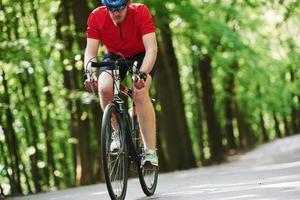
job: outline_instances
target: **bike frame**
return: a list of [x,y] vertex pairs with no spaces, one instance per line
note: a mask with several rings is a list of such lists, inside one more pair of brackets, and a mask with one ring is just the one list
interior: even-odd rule
[[[125,87],[125,88],[121,89],[121,83],[119,71],[119,67],[120,66],[116,65],[114,70],[112,70],[113,83],[114,99],[112,102],[117,108],[121,116],[120,116],[122,132],[125,133],[124,138],[126,142],[128,147],[129,147],[129,160],[137,162],[139,165],[141,156],[140,158],[138,151],[137,153],[137,145],[138,145],[137,141],[139,140],[140,136],[137,117],[136,114],[136,109],[134,104],[133,102],[133,107],[131,115],[128,113],[128,109],[126,108],[124,100],[120,98],[120,93],[122,93],[126,95],[132,101],[132,97],[129,93],[129,89]],[[137,64],[137,63],[138,62],[134,63],[134,67],[136,68]],[[133,91],[133,87],[132,85],[131,91]]]

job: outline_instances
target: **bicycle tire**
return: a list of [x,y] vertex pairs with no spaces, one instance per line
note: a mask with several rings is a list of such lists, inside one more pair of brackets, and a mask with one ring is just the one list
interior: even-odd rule
[[[127,155],[128,155],[127,145],[125,139],[125,135],[122,126],[121,121],[120,114],[116,106],[112,103],[106,106],[103,116],[101,131],[102,160],[103,167],[107,189],[110,196],[112,200],[121,200],[125,199],[126,194],[127,190],[128,174],[128,159]],[[112,134],[113,130],[112,126],[111,119],[114,114],[116,123],[119,127],[120,132],[119,130],[120,147],[116,153],[111,151]]]

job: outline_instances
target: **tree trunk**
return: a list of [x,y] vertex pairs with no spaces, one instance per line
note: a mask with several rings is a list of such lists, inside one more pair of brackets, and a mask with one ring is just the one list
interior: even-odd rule
[[[37,137],[37,130],[33,122],[32,117],[31,111],[29,107],[29,105],[25,105],[24,107],[23,105],[24,111],[27,115],[29,120],[26,119],[25,116],[22,117],[25,129],[25,139],[28,146],[28,147],[31,146],[35,148],[35,151],[37,151],[37,145],[35,137]],[[41,180],[40,170],[37,166],[38,160],[39,160],[38,155],[39,154],[35,153],[29,156],[31,169],[32,179],[34,186],[36,192],[41,192],[41,185],[39,181]],[[20,81],[22,97],[18,98],[22,101],[27,104],[29,100],[26,95],[25,92],[25,80],[21,75],[20,77]],[[29,138],[31,134],[33,135],[32,139],[32,143],[30,139],[31,138]],[[31,132],[29,131],[28,122],[30,127]]]
[[[55,186],[59,189],[59,181],[57,176],[55,176],[56,166],[53,153],[52,140],[53,128],[51,122],[52,121],[50,117],[50,111],[48,108],[49,105],[53,104],[53,99],[52,95],[48,89],[45,94],[46,94],[46,103],[47,107],[43,110],[46,114],[46,118],[44,120],[42,114],[41,109],[38,109],[40,118],[42,122],[43,129],[46,137],[46,142],[45,140],[46,146],[46,154],[47,166],[49,166],[45,168],[46,180],[48,186],[50,186],[50,178],[53,177]],[[38,7],[36,1],[31,1],[31,9],[35,23],[37,38],[42,39],[41,34],[38,17],[37,11]],[[45,69],[43,74],[44,84],[45,87],[49,87],[50,85],[48,78],[48,76],[47,69]],[[34,97],[35,101],[36,104],[39,105],[39,98],[36,92],[32,90],[32,93]],[[50,50],[47,57],[50,57],[51,53],[52,50]],[[33,77],[33,81],[36,82],[36,81]]]
[[261,111],[259,115],[260,117],[260,123],[263,139],[263,141],[264,143],[269,141],[269,138],[266,127],[265,128],[265,124],[263,114]]
[[286,116],[284,116],[283,119],[284,124],[285,136],[290,136],[291,135],[291,131],[290,130],[288,121]]
[[[0,160],[2,164],[3,169],[2,169],[5,173],[2,174],[6,174],[7,179],[8,178],[10,186],[15,186],[14,181],[8,171],[9,166],[6,154],[4,149],[4,145],[1,140],[0,143],[0,155],[2,155],[1,159]],[[0,185],[0,199],[4,199],[4,191],[1,184]],[[0,113],[0,121],[2,125],[2,113]]]
[[297,95],[298,104],[297,105],[297,121],[296,119],[297,123],[297,134],[299,134],[300,132],[300,95]]
[[31,11],[33,12],[31,12],[35,22],[36,33],[38,38],[41,38],[41,32],[39,26],[39,21],[37,12],[38,6],[37,4],[39,3],[35,0],[31,0],[30,2],[31,6]]
[[72,0],[71,3],[74,18],[76,37],[76,39],[79,45],[80,50],[84,50],[86,46],[86,37],[85,33],[87,28],[87,20],[89,15],[91,11],[88,7],[87,5],[87,1],[85,0]]
[[253,134],[251,128],[251,127],[247,121],[247,117],[245,115],[240,109],[238,104],[236,102],[235,104],[235,114],[237,117],[237,124],[239,132],[239,142],[240,148],[245,150],[253,147],[255,142],[254,141]]
[[[63,169],[62,169],[64,180],[67,186],[70,187],[74,187],[75,185],[74,178],[72,176],[71,170],[67,160],[65,158],[61,158],[60,162],[61,162]],[[72,158],[72,155],[69,155],[67,152],[67,148],[65,142],[61,141],[63,142],[60,142],[60,147],[62,150],[62,154],[63,152],[64,157],[68,158]]]
[[4,191],[0,183],[0,199],[4,199]]
[[276,136],[279,138],[283,137],[282,136],[280,129],[279,122],[275,112],[273,112],[274,125]]
[[232,103],[231,99],[227,97],[225,97],[225,103],[224,101],[225,111],[225,130],[226,134],[227,142],[228,149],[236,149],[236,144],[234,136],[233,123],[233,118]]
[[[43,154],[39,151],[37,147],[38,142],[38,129],[34,121],[34,117],[30,108],[29,104],[25,107],[26,112],[31,120],[30,121],[30,126],[33,133],[33,145],[36,151],[35,155],[33,155],[33,162],[35,166],[33,167],[34,179],[34,184],[36,187],[36,192],[41,192],[41,188],[40,184],[44,185],[45,184],[50,188],[50,174],[54,176],[53,172],[49,171],[49,169],[53,169],[53,163],[49,163],[49,152],[53,151],[50,143],[49,145],[49,134],[52,128],[50,124],[51,123],[49,117],[43,120],[42,108],[39,108],[40,102],[40,95],[37,91],[37,84],[36,77],[30,74],[25,69],[25,76],[24,80],[21,80],[22,84],[22,90],[24,99],[28,99],[25,94],[24,86],[28,85],[31,94],[35,104],[37,106],[37,110],[38,116],[41,121],[43,130],[46,136],[46,159],[43,159]],[[36,35],[38,39],[42,40],[41,34],[38,17],[37,11],[38,7],[38,1],[31,1],[30,5],[32,15],[35,22]],[[43,174],[39,171],[41,171],[36,165],[39,160],[47,160],[47,166],[43,168]],[[26,18],[24,4],[23,0],[20,0],[21,10],[22,17]],[[27,28],[26,22],[24,25],[26,32],[27,37],[29,38],[31,34]],[[28,57],[27,59],[33,66],[35,68],[32,57]],[[45,70],[43,76],[48,78],[47,70]],[[49,111],[45,109],[44,111],[48,117],[49,115]],[[47,101],[47,105],[49,105],[50,101]],[[18,29],[14,30],[17,34]],[[31,84],[26,83],[27,80]],[[45,183],[37,183],[42,181]],[[28,102],[28,100],[25,101]]]
[[[43,112],[46,112],[46,119],[42,120],[42,122],[44,130],[46,137],[46,153],[48,168],[46,174],[47,172],[47,180],[49,187],[50,185],[49,181],[50,179],[50,173],[52,178],[53,176],[55,186],[60,189],[58,177],[55,175],[56,167],[56,166],[53,153],[52,140],[53,128],[51,123],[50,112],[49,114],[50,111],[47,106],[47,109]],[[38,17],[37,10],[35,4],[37,4],[37,2],[35,1],[31,1],[31,6],[34,19],[35,20],[37,37],[42,40],[41,36],[41,32],[40,30]],[[48,89],[46,92],[46,105],[49,106],[49,105],[53,104],[53,99],[52,95]],[[44,86],[46,87],[50,86],[50,82],[49,84],[47,69],[46,69],[43,76],[44,82]],[[51,49],[48,56],[49,58],[51,54]]]
[[[69,159],[72,159],[72,153],[71,155],[68,151],[68,143],[65,141],[70,137],[66,135],[62,138],[61,138],[58,144],[61,151],[61,152],[64,156],[58,159],[58,164],[59,162],[62,168],[61,169],[63,176],[61,179],[63,180],[64,184],[68,187],[73,187],[75,186],[75,182],[73,180],[75,179],[72,173],[72,169],[69,168],[71,168],[68,160]],[[63,127],[62,123],[61,121],[57,121],[57,127]],[[68,159],[66,159],[67,157]]]
[[205,163],[204,146],[204,136],[203,138],[204,132],[202,124],[202,121],[203,119],[200,99],[201,99],[197,88],[195,86],[194,90],[194,94],[196,95],[197,102],[195,105],[195,114],[193,118],[193,123],[196,128],[197,132],[198,139],[198,143],[200,152],[200,160],[203,165]]
[[[67,2],[63,0],[64,1],[61,1],[60,9],[55,17],[57,22],[56,33],[56,37],[60,40],[64,41],[65,45],[65,47],[68,51],[73,48],[72,47],[73,39],[69,31],[62,32],[62,30],[61,30],[63,26],[70,26],[70,15],[68,6]],[[64,52],[60,50],[61,58],[61,63],[63,67],[62,70],[63,71],[64,83],[65,88],[70,89],[75,87],[74,84],[75,86],[74,80],[71,78],[74,77],[73,73],[74,72],[65,70],[63,63],[64,56],[65,57],[66,57]],[[70,99],[66,99],[68,105],[68,109],[71,116],[70,117],[70,122],[69,126],[70,132],[70,136],[74,138],[77,138],[77,130],[76,126],[77,122],[76,121],[74,112],[72,110],[72,100]],[[74,169],[72,177],[75,177],[75,180],[77,179],[76,174],[77,176],[76,154],[79,151],[75,148],[79,145],[72,143],[72,154],[73,152],[72,164],[74,167]],[[75,184],[76,181],[71,181]]]
[[243,123],[244,121],[242,116],[238,114],[237,115],[237,124],[239,132],[239,148],[243,150],[247,149],[248,146],[247,143],[245,135],[246,128],[245,127],[245,123]]
[[[159,168],[161,172],[165,172],[169,171],[169,167],[167,166],[171,163],[168,163],[168,160],[166,156],[165,140],[165,139],[162,134],[159,134],[163,131],[161,127],[161,123],[158,123],[157,124],[157,147],[158,151],[157,152],[159,160]],[[156,111],[156,120],[159,122],[163,121],[162,120],[161,115],[163,113]]]
[[204,129],[202,123],[204,120],[203,113],[203,109],[201,106],[202,102],[201,101],[200,89],[197,86],[200,81],[199,73],[198,68],[197,58],[194,55],[193,63],[192,72],[194,80],[194,84],[191,84],[190,87],[193,92],[194,90],[195,98],[196,103],[192,106],[196,108],[193,110],[195,114],[193,118],[194,127],[196,128],[198,137],[198,142],[200,154],[200,160],[203,165],[205,164],[204,145]]
[[[4,145],[1,140],[0,143],[0,152],[2,156],[3,160],[3,169],[5,173],[7,178],[8,178],[10,186],[15,188],[16,182],[13,177],[9,174],[8,170],[9,166],[9,163],[6,154],[7,154],[4,149]],[[13,194],[17,194],[16,191],[15,193],[13,188],[11,189],[12,193]],[[2,189],[1,193],[4,197],[3,191]],[[2,121],[0,118],[0,122],[2,123]],[[1,194],[0,196],[1,198]]]
[[[18,144],[16,134],[13,125],[14,120],[10,106],[10,99],[8,90],[7,81],[4,69],[1,69],[0,74],[2,77],[2,84],[4,87],[3,103],[8,106],[7,107],[4,112],[5,112],[6,116],[6,126],[3,126],[4,133],[5,137],[5,140],[8,148],[9,160],[7,161],[11,161],[7,164],[7,167],[10,167],[12,173],[10,181],[11,191],[12,195],[18,195],[22,194],[21,181],[21,173],[19,167],[19,159]],[[2,27],[6,27],[5,31],[3,31],[7,36],[7,40],[11,42],[12,38],[11,25],[9,21],[5,20]],[[4,15],[4,19],[5,19],[7,15],[6,10],[1,0],[0,5],[0,9],[3,13]]]
[[214,163],[219,163],[225,160],[225,154],[222,142],[222,136],[219,123],[217,119],[215,108],[214,90],[213,87],[212,78],[211,57],[208,55],[203,55],[203,57],[199,59],[199,68],[201,80],[203,101],[203,105],[206,117],[206,119],[208,130],[208,139],[210,148],[211,156],[211,161]]
[[82,117],[85,115],[84,112],[87,112],[82,110],[82,103],[80,100],[76,100],[76,105],[75,103],[77,110],[76,117],[78,124],[78,136],[77,134],[78,142],[78,147],[79,155],[77,152],[77,174],[77,184],[80,185],[85,185],[93,183],[93,174],[91,158],[93,156],[95,156],[91,150],[90,149],[89,139],[90,135],[91,129],[89,125],[89,120],[88,116],[86,117]]
[[[13,40],[12,39],[10,26],[9,22],[8,18],[9,19],[8,17],[4,17],[4,18],[3,22],[2,20],[0,21],[1,27],[0,25],[1,33],[6,33],[7,39],[9,41]],[[0,9],[4,14],[5,15],[6,13],[6,9],[3,4],[2,1],[3,0],[0,0]],[[7,29],[4,29],[5,28]]]
[[22,194],[21,181],[21,174],[19,166],[20,166],[19,160],[20,160],[18,149],[18,143],[15,131],[13,127],[14,120],[11,109],[10,110],[9,104],[10,106],[10,101],[8,89],[6,76],[4,71],[2,68],[1,73],[2,77],[2,81],[4,88],[4,96],[3,103],[7,105],[7,108],[5,109],[6,119],[6,126],[3,126],[4,136],[5,134],[5,140],[8,147],[9,156],[10,160],[10,164],[9,165],[12,171],[11,182],[11,189],[12,195],[18,195]]
[[[162,132],[167,148],[168,168],[169,170],[180,169],[185,169],[197,166],[195,160],[192,150],[192,147],[185,116],[184,107],[178,71],[178,66],[172,42],[170,28],[167,20],[157,20],[157,22],[161,35],[159,42],[160,50],[159,48],[158,63],[160,63],[157,70],[155,86],[156,86],[157,93],[161,106],[162,115],[161,116],[161,124]],[[159,10],[156,16],[158,17],[164,15]]]
[[32,194],[33,193],[31,188],[30,181],[30,177],[28,175],[27,170],[25,164],[21,161],[23,160],[20,160],[22,167],[22,171],[25,177],[25,183],[27,187],[28,193],[28,194]]
[[[291,121],[292,133],[295,134],[296,134],[298,130],[298,126],[297,121],[298,121],[297,116],[298,118],[298,112],[300,112],[300,111],[297,110],[297,107],[294,102],[293,102],[291,110]],[[291,66],[290,71],[291,81],[293,84],[296,80],[295,72],[292,68]],[[296,96],[293,92],[292,95],[291,93],[292,97],[295,97]]]
[[296,134],[298,129],[297,126],[298,126],[297,123],[297,114],[298,116],[296,108],[293,106],[292,109],[291,117],[292,115],[291,120],[291,125],[293,134]]
[[[85,49],[86,45],[86,35],[85,35],[87,24],[87,20],[89,15],[91,11],[87,5],[87,1],[78,0],[74,0],[76,1],[71,1],[72,3],[72,8],[73,14],[75,21],[75,28],[77,35],[76,39],[80,49],[83,51]],[[95,132],[98,143],[97,152],[100,152],[100,135],[102,111],[101,110],[99,105],[100,104],[93,101],[92,104],[87,107],[84,108],[85,110],[89,110],[88,107],[92,107],[93,111],[93,123],[95,128],[94,132]],[[86,156],[89,160],[90,163],[96,163],[97,167],[96,171],[96,175],[91,174],[93,180],[90,181],[94,182],[99,181],[101,178],[101,171],[100,167],[101,165],[100,158],[100,154],[96,156],[91,155],[93,154],[87,154],[90,156]],[[91,169],[87,169],[90,170],[93,172]]]
[[[49,90],[48,89],[45,93],[46,97],[46,104],[47,106],[45,111],[46,113],[46,118],[43,123],[43,125],[46,137],[46,148],[47,156],[48,170],[51,174],[54,180],[54,185],[58,188],[60,188],[60,183],[58,178],[55,174],[56,169],[56,165],[54,157],[54,150],[52,145],[53,141],[53,127],[51,123],[52,120],[50,116],[51,109],[50,111],[49,106],[55,106],[54,103],[53,97]],[[50,84],[48,79],[48,75],[47,70],[45,70],[43,80],[44,78],[44,86],[49,88]]]
[[225,129],[227,140],[228,149],[235,149],[237,148],[234,135],[233,120],[234,118],[233,113],[234,98],[235,94],[234,93],[235,75],[238,68],[238,64],[236,61],[232,63],[230,67],[232,70],[233,71],[229,73],[228,76],[225,81],[225,89],[224,87],[225,95],[224,103],[225,107]]

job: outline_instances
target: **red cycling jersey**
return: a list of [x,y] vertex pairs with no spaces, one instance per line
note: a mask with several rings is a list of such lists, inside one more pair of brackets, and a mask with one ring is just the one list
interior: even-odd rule
[[131,3],[128,8],[127,16],[124,22],[120,25],[116,25],[113,21],[109,14],[108,10],[103,6],[96,8],[90,15],[88,19],[87,37],[90,38],[100,40],[105,46],[108,52],[116,54],[120,54],[128,58],[145,51],[145,48],[142,40],[142,36],[149,33],[155,32],[155,28],[153,20],[149,10],[145,4],[139,4]]

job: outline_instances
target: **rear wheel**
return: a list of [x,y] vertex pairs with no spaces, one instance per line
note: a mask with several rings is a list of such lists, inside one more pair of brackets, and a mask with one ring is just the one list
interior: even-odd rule
[[141,167],[141,159],[143,158],[144,152],[144,147],[142,139],[139,139],[141,140],[137,142],[140,143],[136,146],[138,146],[138,151],[140,154],[140,158],[138,164],[137,162],[137,167],[139,179],[143,192],[148,196],[149,196],[153,195],[156,189],[158,178],[158,170],[157,168],[149,169],[147,170]]
[[[125,199],[126,192],[127,188],[128,173],[128,165],[127,148],[125,140],[125,135],[123,131],[120,118],[120,114],[114,104],[107,105],[103,116],[101,132],[102,159],[106,183],[109,194],[112,200],[121,200]],[[116,149],[111,147],[113,141],[115,142],[119,142],[119,148]]]

